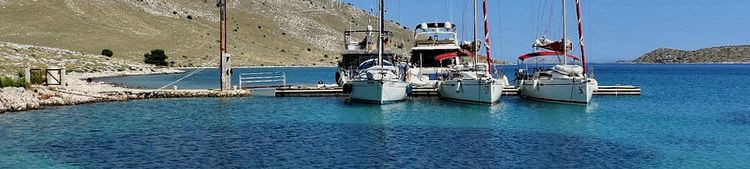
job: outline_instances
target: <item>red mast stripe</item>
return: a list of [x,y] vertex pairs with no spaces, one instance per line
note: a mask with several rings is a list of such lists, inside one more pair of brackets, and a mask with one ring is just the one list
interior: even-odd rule
[[580,0],[576,0],[576,6],[578,22],[579,42],[580,46],[582,63],[583,68],[583,72],[585,75],[586,71],[586,60],[585,53],[584,40],[583,29],[581,13],[580,4]]
[[486,57],[488,65],[488,73],[492,74],[492,63],[490,45],[490,33],[488,20],[487,7],[487,0],[483,0],[483,7],[484,21],[485,41],[486,53]]

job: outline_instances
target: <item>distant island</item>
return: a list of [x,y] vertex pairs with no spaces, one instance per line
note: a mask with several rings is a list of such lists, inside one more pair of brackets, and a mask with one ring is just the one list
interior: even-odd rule
[[735,46],[724,46],[700,49],[691,51],[666,48],[660,48],[650,52],[632,61],[632,63],[685,63],[750,63],[750,45],[739,45]]

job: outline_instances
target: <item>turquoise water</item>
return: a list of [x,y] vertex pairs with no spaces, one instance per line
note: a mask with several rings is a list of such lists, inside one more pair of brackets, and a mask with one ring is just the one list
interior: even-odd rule
[[[337,68],[331,67],[326,68],[318,67],[296,67],[278,68],[270,67],[268,68],[236,68],[232,77],[232,85],[238,85],[238,76],[243,73],[264,72],[285,72],[287,76],[288,84],[295,85],[311,85],[322,81],[327,84],[335,84],[334,74]],[[195,69],[188,69],[185,73],[175,74],[168,74],[144,76],[133,76],[117,77],[96,79],[96,81],[115,84],[119,86],[123,86],[133,88],[158,88],[178,80],[184,77]],[[219,74],[218,69],[206,69],[184,79],[174,84],[177,88],[190,89],[214,89],[219,88]]]
[[[256,96],[245,98],[158,99],[55,107],[33,111],[0,114],[0,168],[37,168],[42,167],[65,168],[266,168],[486,168],[750,168],[750,91],[746,85],[750,80],[750,65],[594,65],[597,79],[603,84],[637,84],[643,87],[643,96],[595,96],[592,104],[585,106],[535,102],[504,95],[501,104],[493,106],[467,105],[430,98],[414,98],[409,101],[381,106],[343,102],[341,98],[283,98]],[[325,80],[332,81],[333,68],[280,68],[299,83],[310,83]],[[205,75],[196,75],[196,80],[185,79],[203,85],[195,87],[212,87],[207,80],[216,73],[209,69]],[[142,78],[153,79],[153,77],[127,77],[122,79]],[[513,67],[504,67],[508,73]],[[179,75],[159,75],[167,77]]]

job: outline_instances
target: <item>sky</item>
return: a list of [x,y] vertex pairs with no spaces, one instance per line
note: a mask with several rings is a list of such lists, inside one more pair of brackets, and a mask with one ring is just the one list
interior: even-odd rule
[[[591,62],[612,62],[620,60],[631,60],[657,48],[671,48],[691,50],[717,46],[750,44],[750,15],[747,9],[750,5],[750,0],[581,0],[583,25],[586,48],[586,59]],[[533,40],[543,36],[556,40],[562,38],[562,0],[488,0],[488,9],[493,58],[514,62],[519,55],[533,51],[531,44]],[[387,20],[393,20],[412,29],[419,23],[428,22],[441,22],[450,21],[458,26],[459,35],[467,40],[471,40],[472,26],[472,1],[466,0],[385,0],[386,12],[385,16]],[[575,12],[575,0],[567,0],[568,37],[575,41],[574,54],[579,55],[577,23]],[[377,13],[377,0],[343,0],[360,8]],[[478,0],[480,24],[478,36],[483,38],[481,0]]]

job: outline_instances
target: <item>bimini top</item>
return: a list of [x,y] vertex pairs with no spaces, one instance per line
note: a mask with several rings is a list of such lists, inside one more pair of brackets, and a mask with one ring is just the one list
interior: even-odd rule
[[[529,53],[519,56],[518,59],[522,61],[523,61],[527,59],[535,57],[548,56],[560,56],[564,54],[562,52],[550,51],[538,51],[536,52]],[[573,55],[569,54],[566,56],[575,60],[580,60],[579,58]]]

